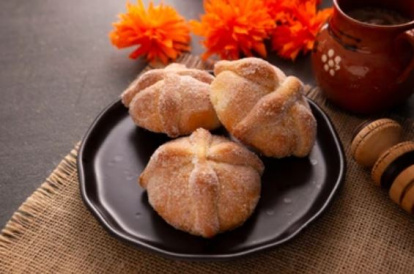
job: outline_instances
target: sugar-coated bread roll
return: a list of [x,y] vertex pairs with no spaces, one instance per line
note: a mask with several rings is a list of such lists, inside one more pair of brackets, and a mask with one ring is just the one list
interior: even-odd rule
[[223,137],[214,136],[204,129],[198,129],[190,136],[173,140],[159,147],[152,156],[147,166],[141,175],[139,181],[140,185],[147,190],[149,202],[154,209],[167,223],[180,230],[204,237],[209,238],[219,233],[236,228],[244,223],[254,210],[260,197],[261,183],[261,175],[264,169],[264,165],[256,155],[242,146]]
[[264,60],[256,58],[247,58],[235,61],[220,61],[216,63],[214,70],[216,78],[212,81],[210,98],[220,121],[231,134],[243,143],[256,149],[267,156],[279,158],[290,156],[304,157],[309,154],[314,144],[316,136],[316,121],[303,94],[303,84],[298,78],[284,75],[284,73]]
[[190,134],[196,129],[200,127],[207,129],[214,129],[221,126],[209,98],[210,88],[210,84],[214,78],[209,72],[193,69],[188,69],[184,65],[176,64],[172,64],[163,69],[156,69],[146,72],[139,77],[125,90],[121,96],[123,104],[129,108],[129,112],[134,122],[139,126],[154,132],[164,133],[171,137]]

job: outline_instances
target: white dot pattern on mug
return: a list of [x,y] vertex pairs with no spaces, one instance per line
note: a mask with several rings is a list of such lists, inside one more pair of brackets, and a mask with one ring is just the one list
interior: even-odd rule
[[321,60],[322,61],[324,70],[330,74],[331,76],[335,76],[336,72],[337,71],[341,69],[340,64],[342,60],[342,59],[339,55],[335,56],[335,52],[333,49],[329,49],[327,53],[322,55]]

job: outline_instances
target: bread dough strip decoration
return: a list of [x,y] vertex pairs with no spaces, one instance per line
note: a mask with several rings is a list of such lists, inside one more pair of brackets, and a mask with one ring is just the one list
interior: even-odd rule
[[147,190],[149,202],[156,212],[168,223],[178,229],[209,239],[219,233],[233,229],[242,225],[253,212],[260,198],[261,184],[261,178],[264,168],[262,161],[252,152],[242,146],[223,137],[214,136],[204,129],[198,129],[189,137],[183,137],[166,143],[158,148],[154,153],[139,180],[140,185]]
[[216,77],[211,84],[211,101],[221,122],[230,133],[244,144],[250,146],[266,156],[280,158],[291,156],[304,157],[309,154],[315,143],[317,124],[309,105],[303,93],[303,84],[299,79],[293,76],[286,77],[282,71],[262,59],[254,58],[246,58],[235,61],[220,61],[215,64],[214,72]]

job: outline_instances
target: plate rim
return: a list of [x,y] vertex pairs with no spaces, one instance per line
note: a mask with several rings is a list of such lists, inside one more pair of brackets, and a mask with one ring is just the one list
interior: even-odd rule
[[95,127],[104,115],[113,108],[122,103],[120,97],[110,104],[100,112],[89,127],[81,142],[77,157],[77,166],[80,192],[83,202],[95,218],[108,233],[116,238],[121,240],[140,249],[146,250],[172,258],[178,259],[202,261],[225,260],[233,259],[243,257],[251,254],[269,249],[283,244],[293,239],[298,235],[312,223],[320,217],[332,203],[333,199],[344,182],[346,173],[347,165],[342,143],[341,143],[337,132],[331,120],[324,111],[320,108],[318,104],[311,99],[305,96],[309,104],[317,110],[325,121],[334,138],[333,138],[339,157],[339,173],[335,182],[332,190],[322,206],[309,218],[287,237],[278,241],[272,242],[252,248],[228,254],[204,254],[206,255],[173,252],[157,247],[130,236],[125,233],[121,233],[108,222],[105,217],[87,195],[86,187],[85,170],[82,160],[86,145]]

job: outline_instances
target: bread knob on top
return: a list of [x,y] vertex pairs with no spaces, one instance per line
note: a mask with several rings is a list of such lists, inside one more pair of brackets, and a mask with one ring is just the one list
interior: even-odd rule
[[288,156],[304,157],[309,154],[314,144],[316,136],[316,121],[303,94],[303,85],[299,79],[291,76],[286,77],[283,72],[262,59],[254,58],[247,58],[235,61],[218,61],[214,68],[215,78],[211,85],[210,98],[220,121],[231,134],[243,143],[256,149],[266,156],[280,158]]
[[168,223],[176,228],[190,233],[208,238],[212,237],[218,233],[233,229],[243,224],[254,210],[260,197],[261,183],[260,178],[265,166],[256,155],[242,146],[223,137],[214,136],[204,129],[197,129],[191,136],[179,138],[164,144],[155,151],[139,180],[140,185],[147,190],[149,202],[158,214]]
[[135,123],[139,126],[154,132],[164,133],[171,137],[175,137],[189,134],[200,127],[207,129],[214,129],[221,126],[209,98],[210,88],[210,84],[214,78],[209,72],[199,70],[186,68],[185,65],[176,64],[172,64],[163,69],[156,69],[146,72],[140,76],[123,92],[121,96],[123,104],[128,107],[130,115]]

